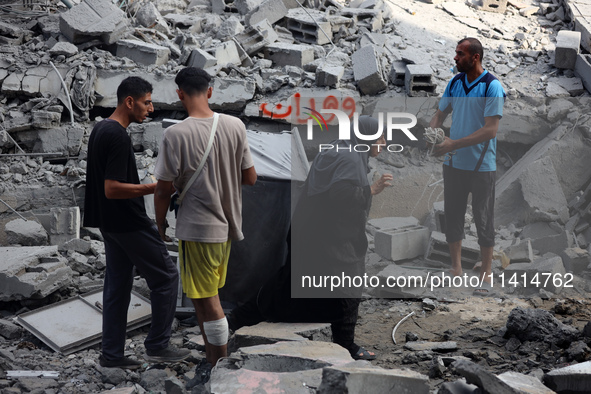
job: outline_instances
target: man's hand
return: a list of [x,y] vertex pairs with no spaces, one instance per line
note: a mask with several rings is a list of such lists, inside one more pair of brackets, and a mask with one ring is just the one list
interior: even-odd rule
[[155,188],[154,197],[154,201],[156,218],[156,222],[159,234],[163,241],[170,242],[170,238],[167,237],[165,233],[167,226],[166,216],[170,203],[170,199],[174,189],[171,181],[158,180]]
[[434,157],[435,156],[441,156],[453,151],[456,149],[455,146],[454,140],[452,140],[448,137],[446,136],[444,140],[444,141],[439,144],[435,145],[433,152]]
[[386,186],[387,187],[392,186],[391,181],[393,180],[393,176],[390,174],[383,174],[382,176],[371,185],[371,193],[372,195],[376,195],[382,192]]

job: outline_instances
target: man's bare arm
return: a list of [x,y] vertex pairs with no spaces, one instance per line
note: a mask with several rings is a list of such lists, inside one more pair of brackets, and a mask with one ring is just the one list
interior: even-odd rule
[[458,140],[453,140],[448,137],[441,143],[436,145],[433,153],[436,156],[440,156],[458,149],[478,144],[496,137],[500,118],[499,116],[493,116],[491,117],[485,117],[485,125],[471,134]]
[[242,171],[242,184],[251,186],[255,184],[257,179],[257,174],[254,166],[251,167],[247,169],[243,170]]
[[438,109],[437,110],[437,111],[431,120],[429,126],[432,128],[441,128],[448,114],[448,113],[442,111]]
[[144,184],[138,184],[124,183],[119,181],[107,179],[104,181],[105,195],[107,199],[129,199],[143,196],[148,195],[154,193],[156,183]]
[[174,189],[172,181],[167,181],[159,180],[156,184],[154,195],[154,199],[156,222],[158,229],[160,235],[163,240],[167,240],[165,232],[166,230],[166,217],[170,204],[171,194],[173,193]]

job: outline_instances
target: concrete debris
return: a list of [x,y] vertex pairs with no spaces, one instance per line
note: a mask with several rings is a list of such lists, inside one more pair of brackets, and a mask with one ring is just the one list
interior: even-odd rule
[[237,330],[232,340],[231,347],[235,349],[250,346],[269,344],[284,341],[300,341],[304,340],[325,341],[330,341],[331,337],[330,330],[330,324],[324,323],[275,323],[263,322],[256,325],[243,327]]
[[521,392],[515,389],[498,377],[491,373],[481,366],[472,362],[463,360],[459,360],[453,363],[454,369],[460,374],[466,378],[467,383],[473,384],[479,387],[483,393],[490,394],[517,394]]
[[354,77],[360,91],[366,95],[374,95],[386,89],[387,85],[386,79],[384,77],[376,49],[374,45],[368,45],[356,51],[351,58],[353,65]]
[[532,309],[516,308],[511,311],[507,320],[507,326],[506,337],[514,336],[523,342],[526,341],[541,341],[565,348],[569,346],[580,335],[578,330],[571,326],[565,325],[554,317],[550,312],[539,309]]
[[106,0],[100,0],[92,1],[84,0],[84,1],[60,15],[60,28],[62,33],[71,43],[78,44],[98,38],[105,44],[112,44],[122,37],[128,27],[128,21],[123,11],[110,1]]
[[296,66],[301,68],[314,60],[314,51],[310,46],[281,43],[276,43],[265,46],[265,58],[273,61],[274,66],[284,66],[289,65]]
[[385,258],[393,261],[397,261],[415,258],[419,256],[423,256],[429,244],[429,231],[426,227],[420,226],[409,226],[397,229],[381,231],[376,231],[374,240],[376,253]]
[[116,56],[121,57],[126,57],[134,61],[139,64],[148,65],[160,65],[164,64],[168,61],[170,53],[170,49],[162,46],[148,43],[138,40],[123,39],[118,41],[117,42]]
[[551,389],[557,392],[582,393],[589,392],[591,389],[591,361],[587,361],[582,363],[568,366],[550,371],[544,375],[544,383]]
[[57,56],[62,55],[66,57],[70,57],[75,55],[79,53],[78,47],[68,42],[58,42],[47,52],[53,56]]
[[357,362],[340,366],[324,367],[322,373],[322,382],[318,389],[317,393],[360,393],[365,391],[361,387],[370,387],[373,392],[389,392],[395,391],[418,393],[425,394],[429,393],[428,377],[419,373],[408,370],[398,370],[392,369],[388,370],[368,365],[363,362]]
[[3,258],[3,268],[0,272],[0,301],[11,301],[43,298],[59,289],[71,284],[72,271],[67,265],[67,260],[58,253],[57,246],[33,246],[31,247],[4,247],[0,248]]
[[5,230],[7,237],[7,241],[9,245],[36,246],[40,246],[47,245],[48,241],[48,235],[47,233],[41,224],[33,220],[24,220],[19,218],[6,223]]

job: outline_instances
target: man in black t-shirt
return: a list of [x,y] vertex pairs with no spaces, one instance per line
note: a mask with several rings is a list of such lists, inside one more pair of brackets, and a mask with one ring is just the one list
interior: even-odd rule
[[107,266],[104,280],[102,354],[99,361],[101,366],[134,369],[140,366],[140,362],[124,356],[127,316],[133,281],[133,269],[135,265],[145,278],[151,291],[152,320],[150,329],[145,341],[146,360],[157,362],[175,362],[183,360],[191,353],[187,350],[174,348],[169,342],[175,312],[178,287],[178,270],[170,257],[154,223],[147,216],[142,196],[154,193],[155,184],[140,184],[132,144],[125,128],[132,122],[142,123],[153,109],[151,97],[152,85],[139,77],[128,77],[117,88],[118,106],[110,117],[96,124],[89,138],[88,151],[84,219],[84,227],[98,227],[104,237]]

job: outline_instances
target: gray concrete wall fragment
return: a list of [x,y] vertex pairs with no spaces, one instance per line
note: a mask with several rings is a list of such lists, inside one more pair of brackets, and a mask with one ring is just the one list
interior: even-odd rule
[[71,42],[75,44],[86,42],[95,38],[99,38],[106,44],[112,44],[122,37],[128,26],[128,21],[124,12],[111,2],[107,0],[85,0],[76,6],[61,14],[60,15],[60,29],[63,35]]

